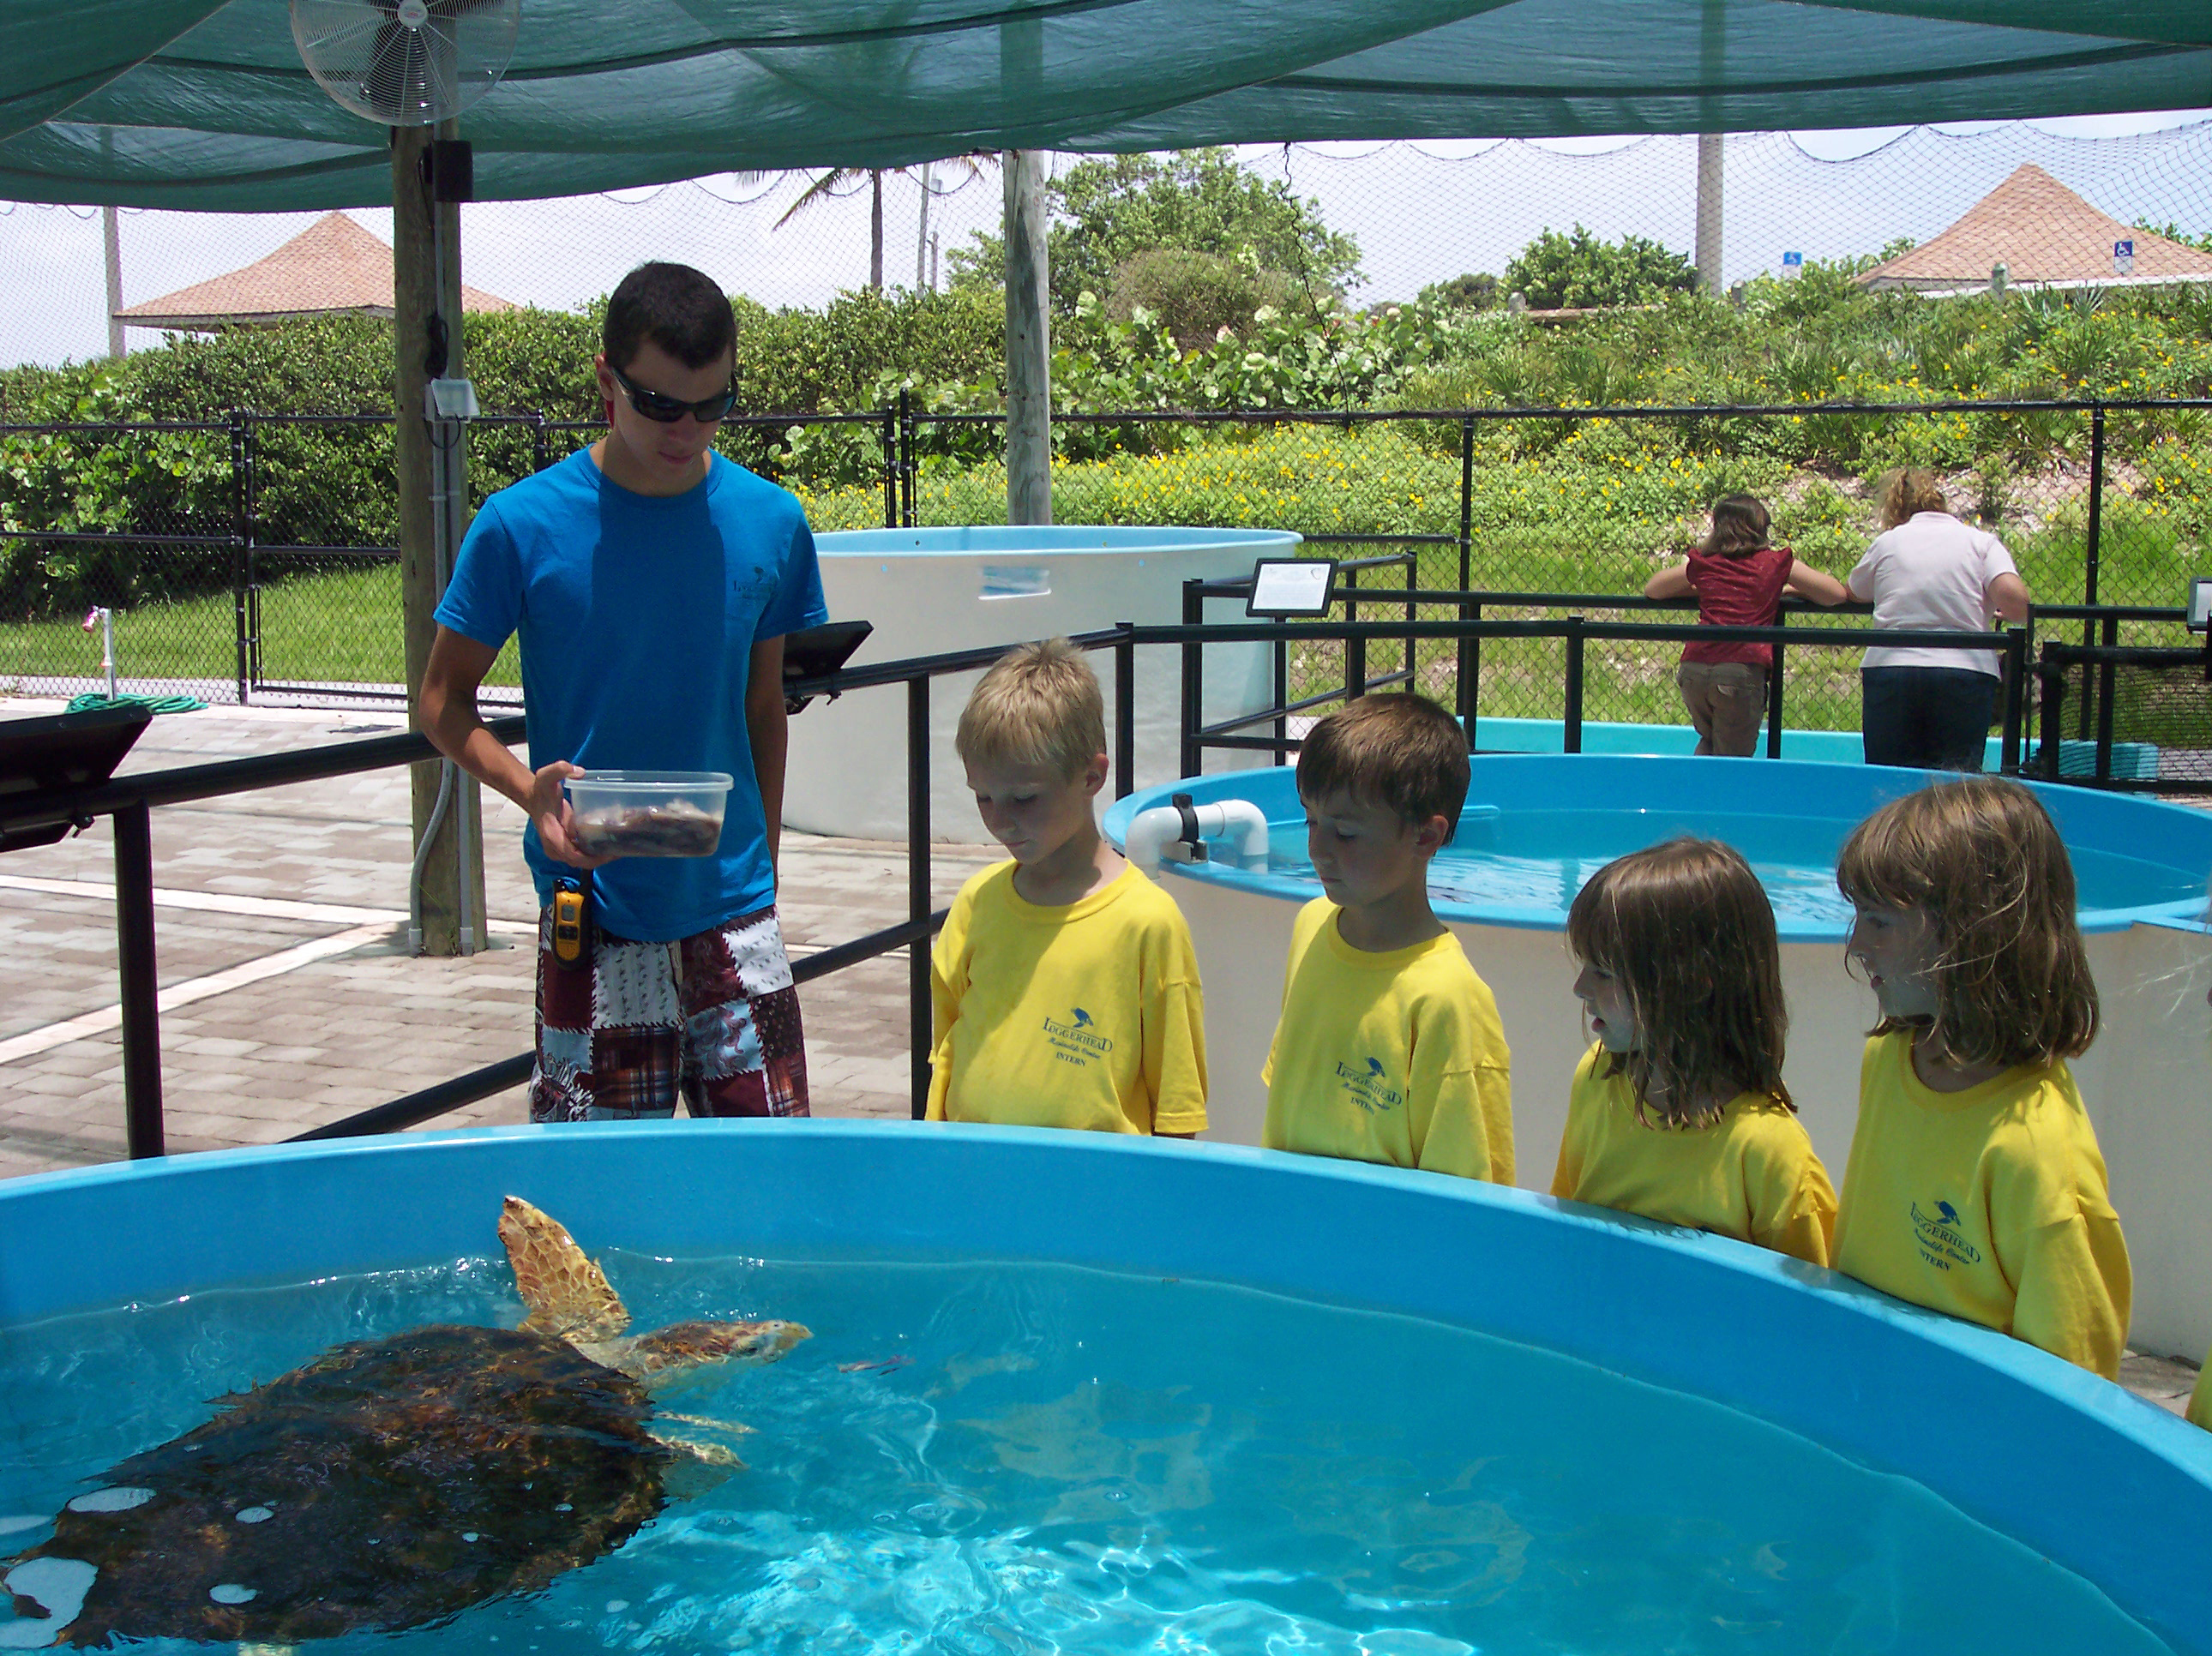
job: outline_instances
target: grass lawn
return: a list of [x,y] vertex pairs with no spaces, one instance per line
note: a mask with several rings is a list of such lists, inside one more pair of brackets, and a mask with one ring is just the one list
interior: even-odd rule
[[[381,563],[362,568],[293,577],[262,586],[258,605],[262,680],[280,682],[404,683],[399,568],[396,563]],[[237,675],[236,620],[233,597],[225,593],[198,599],[149,605],[116,615],[118,672],[130,679],[158,678],[235,684]],[[96,676],[100,671],[100,640],[73,621],[0,624],[0,681],[33,676]],[[520,683],[515,644],[511,639],[484,682],[515,687]]]

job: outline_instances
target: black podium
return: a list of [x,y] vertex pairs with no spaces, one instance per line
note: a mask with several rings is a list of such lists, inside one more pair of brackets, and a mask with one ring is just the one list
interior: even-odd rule
[[44,796],[64,796],[105,783],[151,720],[151,711],[143,707],[125,706],[0,721],[0,852],[57,842],[75,828],[87,825],[61,805],[46,809],[40,802]]

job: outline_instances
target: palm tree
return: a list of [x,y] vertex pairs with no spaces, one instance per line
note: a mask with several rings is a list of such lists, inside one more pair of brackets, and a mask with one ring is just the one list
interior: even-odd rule
[[[818,176],[775,222],[774,228],[780,228],[811,205],[826,197],[845,194],[865,177],[871,192],[871,252],[869,286],[872,291],[880,294],[884,283],[884,180],[887,172],[915,176],[927,194],[944,193],[933,189],[927,176],[930,167],[945,163],[926,163],[920,170],[904,167],[888,169],[835,168]],[[969,180],[981,177],[987,165],[997,165],[998,156],[993,152],[953,157],[949,164],[964,168]]]

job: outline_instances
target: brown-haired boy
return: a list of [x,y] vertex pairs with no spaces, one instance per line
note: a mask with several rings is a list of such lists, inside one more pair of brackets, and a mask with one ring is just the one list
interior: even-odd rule
[[1309,853],[1325,895],[1303,909],[1294,926],[1280,1017],[1263,1077],[1270,1090],[1262,1142],[1266,1146],[1511,1183],[1514,1174],[1509,1054],[1492,993],[1430,907],[1426,881],[1430,861],[1453,834],[1469,783],[1463,731],[1440,707],[1416,695],[1362,697],[1318,724],[1303,743],[1296,782],[1308,824]]
[[1101,839],[1091,810],[1108,773],[1102,694],[1087,662],[1064,639],[1012,650],[985,674],[963,712],[955,740],[986,827],[1012,858],[970,878],[956,899],[932,956],[935,1040],[927,1118],[1187,1137],[1206,1127],[1206,1077],[1200,980],[1189,930],[1174,901]]

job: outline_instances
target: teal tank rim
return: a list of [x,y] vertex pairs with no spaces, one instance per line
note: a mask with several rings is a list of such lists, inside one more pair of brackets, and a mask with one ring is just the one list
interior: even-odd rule
[[[1504,809],[1541,793],[1565,808],[1618,809],[1625,798],[1645,810],[1706,810],[1723,819],[1732,807],[1758,804],[1759,815],[1772,816],[1777,798],[1809,807],[1791,813],[1849,825],[1887,801],[1945,779],[1946,773],[1785,760],[1747,760],[1631,755],[1485,754],[1474,755],[1466,823],[1484,805]],[[2109,851],[2191,873],[2200,892],[2212,867],[2212,813],[2094,789],[2027,781],[2051,813],[2070,848]],[[1187,792],[1199,803],[1243,798],[1260,806],[1273,828],[1298,822],[1292,767],[1273,767],[1212,773],[1142,789],[1113,803],[1103,816],[1103,833],[1120,849],[1135,813]],[[1164,864],[1162,871],[1179,878],[1301,903],[1322,895],[1311,878],[1210,864]],[[2136,925],[2185,925],[2206,919],[2206,898],[2194,895],[2186,900],[2084,910],[2078,921],[2086,933],[2117,932]],[[1565,909],[1476,905],[1439,900],[1434,909],[1446,921],[1509,929],[1564,931]],[[1778,926],[1781,941],[1794,943],[1842,943],[1844,927],[1784,920]],[[1713,836],[1729,838],[1717,820]]]
[[916,557],[943,556],[1059,556],[1099,553],[1136,554],[1249,549],[1255,555],[1294,555],[1304,537],[1295,531],[1267,529],[1194,529],[1170,526],[1059,525],[1037,526],[979,525],[852,530],[818,532],[814,538],[817,556]]
[[[2180,1652],[2212,1656],[2212,1436],[2098,1377],[2002,1335],[1894,1301],[1845,1277],[1731,1240],[1527,1192],[1433,1174],[1231,1146],[1179,1144],[1048,1130],[849,1122],[687,1121],[462,1130],[397,1139],[268,1147],[26,1177],[0,1183],[0,1324],[210,1288],[492,1254],[499,1198],[512,1192],[539,1204],[595,1244],[672,1255],[744,1253],[782,1259],[1023,1259],[1136,1273],[1188,1276],[1442,1320],[1594,1363],[1628,1379],[1716,1400],[1882,1472],[1902,1475],[2084,1579]],[[1452,1270],[1378,1269],[1375,1261],[1455,1260]]]

